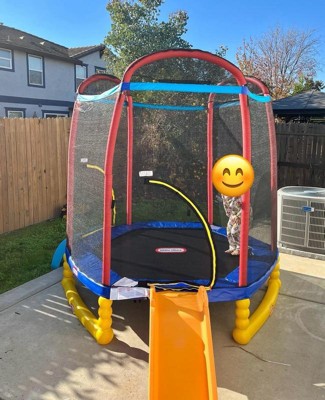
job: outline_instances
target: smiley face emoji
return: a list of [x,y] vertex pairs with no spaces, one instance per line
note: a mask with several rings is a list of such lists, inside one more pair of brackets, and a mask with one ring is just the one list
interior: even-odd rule
[[212,171],[212,180],[215,188],[222,194],[232,197],[238,197],[248,191],[252,185],[254,180],[254,171],[252,166],[248,160],[239,155],[231,154],[232,155],[227,155],[219,159],[215,164]]

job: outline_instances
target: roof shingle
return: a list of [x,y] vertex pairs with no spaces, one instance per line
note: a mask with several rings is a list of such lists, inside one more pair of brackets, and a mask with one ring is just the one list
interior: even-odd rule
[[69,48],[68,51],[69,56],[72,57],[79,57],[84,56],[95,51],[103,51],[105,48],[106,47],[102,44],[98,45],[96,45],[80,47]]
[[313,90],[302,93],[279,100],[273,101],[273,111],[288,110],[325,110],[325,93],[319,91]]
[[73,48],[70,49],[66,47],[23,31],[0,24],[0,46],[5,48],[21,50],[33,53],[39,55],[47,55],[53,58],[64,60],[76,64],[81,64],[81,62],[78,58],[96,51],[102,51],[106,47],[103,45],[97,45]]

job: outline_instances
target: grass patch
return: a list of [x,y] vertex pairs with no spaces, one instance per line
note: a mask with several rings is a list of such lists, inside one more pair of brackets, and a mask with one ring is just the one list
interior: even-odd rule
[[[51,263],[52,257],[57,246],[66,237],[66,221],[59,218],[53,220],[31,226],[12,232],[0,235],[0,294],[51,271]],[[159,199],[155,201],[144,200],[134,205],[134,221],[146,221],[150,220],[199,222],[199,219],[186,203],[178,199]],[[217,203],[214,209],[215,213],[214,218],[214,222],[219,225],[225,225],[227,220],[221,204]],[[118,205],[117,210],[117,217],[116,224],[125,223],[125,213],[123,207]],[[206,211],[203,206],[201,211]]]
[[51,262],[53,254],[57,246],[66,236],[66,227],[65,220],[57,219],[34,225],[12,232],[0,235],[0,294],[51,271]]

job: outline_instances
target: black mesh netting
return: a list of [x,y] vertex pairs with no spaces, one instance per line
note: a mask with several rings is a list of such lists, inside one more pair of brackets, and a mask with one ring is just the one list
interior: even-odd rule
[[[134,105],[133,110],[133,205],[133,222],[142,221],[198,221],[187,204],[174,194],[159,186],[145,184],[139,176],[139,171],[152,171],[154,178],[165,181],[178,188],[183,192],[207,215],[207,109],[209,101],[213,101],[214,108],[213,123],[213,157],[214,161],[226,154],[242,154],[242,120],[238,95],[213,95],[198,93],[140,91],[131,93]],[[116,97],[110,95],[105,102],[83,102],[78,105],[78,120],[76,140],[73,150],[74,154],[73,203],[73,239],[72,246],[74,252],[82,251],[83,237],[103,229],[104,176],[98,169],[89,167],[87,164],[104,168],[106,145]],[[250,235],[270,244],[271,197],[270,192],[270,147],[265,104],[249,100],[252,135],[252,163],[255,173],[255,181],[251,191],[252,216],[250,226]],[[176,58],[155,62],[140,68],[133,76],[131,81],[144,82],[160,82],[226,85],[234,85],[227,71],[215,65],[200,60]],[[126,222],[127,140],[127,101],[120,122],[113,163],[113,187],[116,199],[116,224],[122,224]],[[225,225],[227,221],[223,208],[214,190],[214,224]],[[102,242],[97,242],[93,250],[98,257],[102,257]],[[88,89],[87,94],[95,94],[104,88],[99,82],[94,90]],[[257,89],[251,84],[249,89],[257,93]]]

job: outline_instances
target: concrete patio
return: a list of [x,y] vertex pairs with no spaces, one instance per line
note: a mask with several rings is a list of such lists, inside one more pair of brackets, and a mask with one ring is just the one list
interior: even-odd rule
[[[60,283],[62,268],[1,295],[0,300],[0,400],[96,400],[100,398],[126,400],[147,400],[148,378],[149,302],[118,301],[113,304],[113,328],[116,336],[109,345],[101,346],[96,343],[71,312]],[[234,303],[210,303],[210,311],[218,386],[219,400],[314,400],[325,399],[325,261],[281,253],[282,285],[276,308],[272,316],[247,346],[239,346],[230,338],[234,320]],[[81,293],[96,312],[96,298],[83,288]],[[253,304],[264,294],[262,290],[256,294]],[[169,399],[174,400],[172,393]]]

